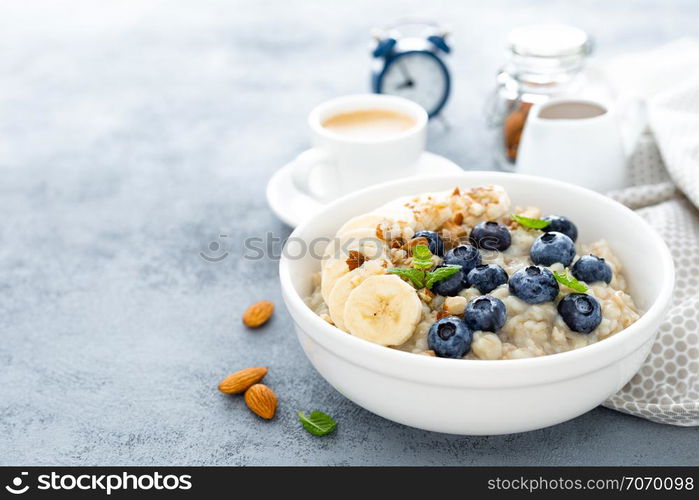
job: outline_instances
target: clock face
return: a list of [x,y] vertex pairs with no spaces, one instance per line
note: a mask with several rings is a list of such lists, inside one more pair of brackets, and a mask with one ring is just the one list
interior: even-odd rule
[[430,115],[436,113],[445,102],[449,89],[448,80],[445,67],[436,57],[429,53],[423,52],[406,52],[392,59],[384,71],[381,86],[381,92],[407,98],[416,102],[424,107]]

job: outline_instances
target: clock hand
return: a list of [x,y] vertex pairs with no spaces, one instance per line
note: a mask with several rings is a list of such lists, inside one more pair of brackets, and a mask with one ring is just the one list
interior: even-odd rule
[[405,81],[401,84],[396,87],[398,89],[409,88],[414,86],[414,82],[402,60],[397,60],[398,66],[405,79]]

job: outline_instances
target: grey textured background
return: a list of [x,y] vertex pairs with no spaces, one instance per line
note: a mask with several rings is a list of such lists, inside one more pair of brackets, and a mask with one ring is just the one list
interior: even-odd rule
[[[446,114],[453,128],[430,127],[430,149],[470,169],[491,167],[489,135],[483,124],[483,104],[502,56],[505,32],[517,24],[553,20],[576,23],[595,34],[601,55],[647,47],[697,30],[699,9],[695,1],[572,2],[544,1],[439,2],[354,0],[342,2],[71,2],[1,2],[0,10],[0,464],[697,464],[696,430],[663,426],[600,408],[570,422],[536,432],[498,437],[457,437],[414,430],[374,416],[341,397],[313,371],[298,345],[278,291],[276,259],[243,260],[242,240],[269,232],[283,238],[290,233],[267,209],[263,191],[269,175],[308,145],[303,117],[312,106],[325,98],[367,89],[369,28],[403,13],[450,21],[453,28],[455,90]],[[242,400],[217,393],[216,383],[229,372],[251,365],[270,366],[267,381],[281,398],[277,419],[265,423],[247,411]],[[324,409],[340,421],[336,434],[320,440],[301,431],[294,415],[297,409]],[[273,321],[260,331],[246,331],[239,322],[242,309],[257,299],[271,299],[279,305]],[[222,232],[228,257],[218,264],[205,263],[198,254]]]

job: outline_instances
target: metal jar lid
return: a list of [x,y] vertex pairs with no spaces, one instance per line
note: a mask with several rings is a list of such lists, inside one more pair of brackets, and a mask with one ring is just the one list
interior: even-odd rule
[[591,40],[584,30],[572,26],[552,24],[522,26],[511,31],[508,38],[510,50],[516,55],[526,57],[546,57],[557,58],[575,56],[587,56],[591,50]]
[[549,25],[529,25],[517,28],[510,32],[508,38],[511,55],[510,63],[514,74],[544,75],[578,70],[582,68],[587,57],[591,53],[592,43],[588,35],[584,30],[572,26],[551,24]]

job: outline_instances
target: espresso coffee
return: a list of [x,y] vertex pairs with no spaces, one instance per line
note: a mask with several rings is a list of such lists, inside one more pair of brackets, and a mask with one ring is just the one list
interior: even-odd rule
[[416,125],[417,121],[411,116],[394,111],[377,109],[367,109],[354,111],[333,115],[321,123],[324,128],[336,133],[355,139],[363,140],[370,139],[385,139],[409,130]]

